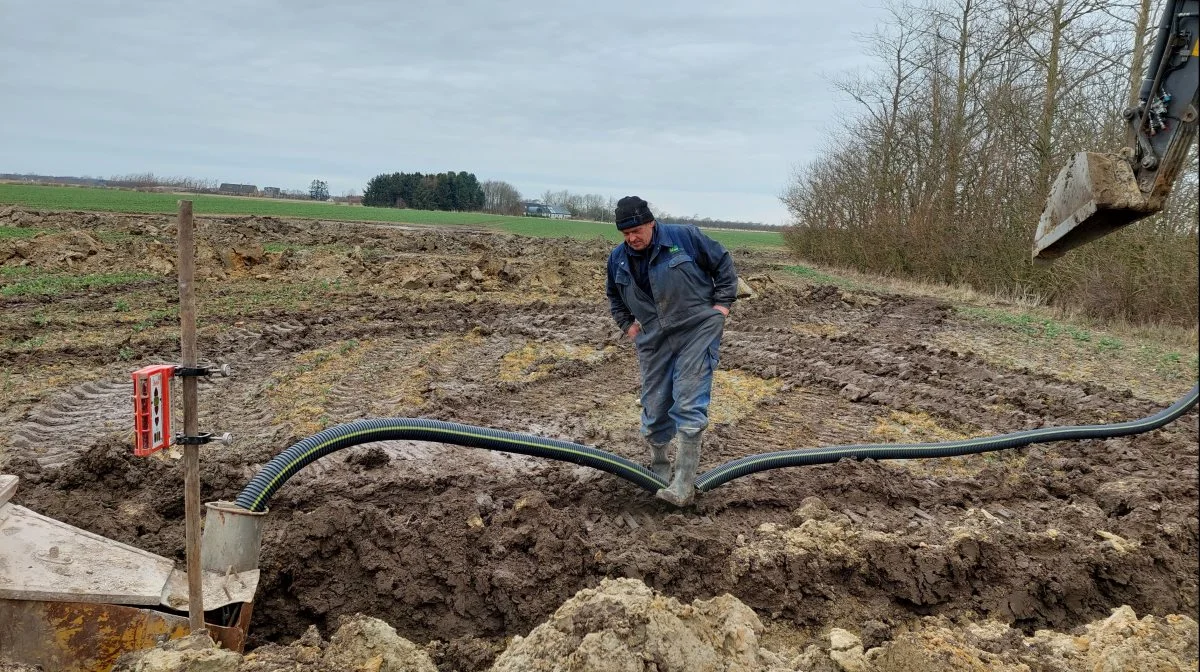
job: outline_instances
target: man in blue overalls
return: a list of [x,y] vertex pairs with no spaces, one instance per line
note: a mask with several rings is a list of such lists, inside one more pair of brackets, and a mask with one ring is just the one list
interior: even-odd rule
[[668,446],[677,432],[680,436],[673,481],[655,494],[679,507],[692,502],[703,434],[707,426],[713,374],[717,366],[720,342],[729,308],[736,299],[737,279],[730,253],[694,226],[657,224],[645,200],[632,195],[618,201],[614,220],[626,239],[609,254],[606,290],[613,319],[636,347],[642,379],[641,432],[651,451],[651,470],[664,479],[671,477]]

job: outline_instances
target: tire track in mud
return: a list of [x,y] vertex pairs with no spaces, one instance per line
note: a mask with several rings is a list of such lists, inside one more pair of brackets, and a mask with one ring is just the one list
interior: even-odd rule
[[[427,416],[432,411],[437,419],[464,422],[471,420],[444,411],[452,408],[489,407],[491,401],[524,384],[497,381],[498,365],[506,354],[533,339],[544,341],[554,333],[544,326],[532,326],[534,313],[527,308],[498,316],[472,305],[464,318],[461,308],[442,311],[420,308],[420,323],[410,323],[408,331],[427,335],[405,340],[400,343],[364,346],[368,353],[349,370],[344,371],[315,404],[332,425],[365,418]],[[473,463],[510,472],[541,462],[535,458],[473,450],[427,442],[385,441],[349,449],[349,454],[377,448],[386,460],[399,460],[424,473],[435,473]],[[357,458],[332,454],[308,466],[300,479],[327,477],[330,472],[352,468]],[[380,375],[417,381],[415,388],[390,381],[379,381]],[[471,329],[462,334],[445,333],[445,322]],[[580,321],[570,316],[550,316],[549,323],[562,324]],[[378,327],[364,326],[348,336],[377,331]],[[512,430],[512,425],[493,421],[485,426]],[[308,344],[312,347],[331,345],[329,341]],[[562,371],[550,373],[561,378]]]
[[[105,377],[79,384],[49,399],[33,405],[24,421],[16,424],[9,443],[14,449],[29,453],[43,469],[57,469],[69,464],[115,435],[129,440],[131,452],[133,433],[132,384],[128,374],[121,378]],[[257,443],[277,435],[279,427],[270,425],[264,409],[252,403],[213,404],[213,398],[233,393],[231,380],[214,375],[198,378],[199,420],[201,431],[232,431],[234,442]],[[245,359],[247,367],[268,362],[282,354],[287,348],[274,346],[262,347],[264,333],[282,339],[304,330],[303,324],[266,325],[262,333],[241,329],[233,330],[224,340],[225,344],[241,341],[245,350],[256,353]],[[172,432],[182,431],[181,388],[176,381],[172,386],[173,399]],[[170,357],[151,357],[146,362],[171,362]],[[141,366],[130,363],[129,374]]]
[[[222,356],[204,358],[231,362],[234,369],[232,378],[204,377],[199,380],[201,431],[231,431],[235,446],[269,445],[278,441],[288,428],[275,423],[268,408],[260,402],[251,382],[261,371],[270,371],[301,346],[295,341],[312,333],[311,325],[295,320],[284,320],[250,327],[236,326],[226,329],[211,347]],[[103,441],[105,435],[115,433],[132,438],[131,382],[123,378],[104,378],[79,384],[47,400],[33,404],[24,421],[16,424],[9,438],[12,448],[31,454],[45,469],[55,469],[68,464]],[[346,381],[333,394],[342,400],[337,410],[345,422],[363,416],[361,400],[349,393],[353,382]],[[392,446],[401,460],[427,455],[428,448],[409,442]],[[181,429],[182,418],[178,406],[181,392],[175,384],[175,429]],[[169,362],[171,357],[150,357],[146,362]],[[131,362],[129,372],[139,367]]]
[[[503,342],[478,338],[472,340],[452,335],[450,337],[418,339],[372,348],[356,366],[339,378],[324,397],[324,408],[335,425],[362,419],[393,417],[421,417],[422,411],[438,405],[428,399],[456,395],[477,386],[478,380],[486,377],[486,363],[507,347]],[[432,475],[454,471],[469,463],[511,472],[523,468],[523,463],[533,459],[522,456],[498,456],[491,452],[432,442],[391,440],[374,442],[329,455],[306,467],[304,479],[333,478],[336,472],[352,471],[363,460],[374,463],[395,463],[412,473]],[[417,401],[402,395],[386,398],[397,393],[395,385],[378,385],[379,373],[387,363],[393,363],[398,375],[417,380]]]
[[[540,313],[545,307],[527,306],[498,315],[475,309],[477,320],[457,318],[449,311],[443,319],[472,329],[464,334],[422,339],[407,344],[375,349],[329,389],[324,408],[336,423],[371,417],[417,416],[576,441],[599,436],[584,420],[588,412],[607,403],[613,395],[637,395],[636,359],[630,359],[636,372],[621,371],[631,364],[618,362],[610,353],[596,363],[547,357],[549,370],[532,372],[533,380],[503,380],[501,373],[505,356],[549,342],[575,344],[581,351],[600,350],[604,344],[596,342],[597,316],[588,311]],[[345,452],[359,455],[376,448],[386,461],[394,460],[415,473],[431,474],[453,472],[473,465],[506,478],[532,470],[554,467],[553,460],[427,442],[387,441],[358,446]],[[373,372],[379,370],[381,361],[394,361],[398,372],[421,380],[421,402],[404,404],[399,409],[370,392]],[[358,457],[331,454],[307,467],[301,479],[326,478],[336,471],[354,470]],[[435,326],[439,323],[436,312],[422,311],[422,317]],[[610,390],[609,394],[581,395],[580,390]],[[624,387],[612,391],[612,380],[625,377]],[[549,407],[555,411],[550,416],[540,410]]]
[[79,454],[93,448],[103,435],[114,432],[132,436],[133,424],[131,395],[132,383],[128,381],[98,380],[79,384],[33,408],[25,421],[17,424],[9,440],[12,447],[33,457],[42,468],[49,469],[60,467],[76,459]]
[[[577,442],[606,438],[605,432],[588,421],[590,414],[627,396],[636,400],[640,386],[637,376],[636,360],[631,360],[632,355],[616,354],[606,356],[597,364],[574,360],[558,366],[549,374],[530,382],[497,385],[489,394],[488,402],[455,409],[457,421]],[[629,430],[636,433],[636,426]],[[603,442],[595,447],[604,447]]]
[[859,442],[863,440],[863,426],[871,424],[869,420],[873,413],[862,406],[850,404],[833,395],[818,389],[799,387],[780,394],[769,404],[760,405],[733,427],[716,427],[722,438],[718,450],[705,451],[702,468],[714,467],[723,462],[759,453]]
[[[63,467],[116,435],[128,441],[132,452],[133,426],[132,384],[130,380],[106,378],[79,384],[32,408],[24,422],[18,423],[10,439],[11,446],[33,457],[43,469],[53,469]],[[207,394],[219,393],[222,384],[201,378],[198,385],[198,393],[202,399]],[[177,407],[173,415],[172,432],[182,431],[182,413]],[[177,383],[172,389],[174,406],[182,402]],[[203,431],[206,418],[213,415],[202,410],[199,417]],[[253,425],[256,418],[251,410],[250,422],[245,424]]]
[[[1120,393],[1023,372],[999,371],[973,355],[964,355],[926,344],[927,326],[913,328],[914,318],[929,310],[910,301],[911,310],[884,314],[875,326],[831,338],[811,335],[796,336],[787,328],[749,326],[726,341],[724,359],[732,365],[761,374],[767,369],[775,369],[800,384],[820,386],[859,402],[913,412],[930,412],[957,426],[977,429],[979,433],[1000,433],[1052,424],[1071,424],[1082,399],[1087,410],[1097,411],[1130,406]],[[1135,418],[1146,406],[1135,403],[1128,414]],[[1094,423],[1112,419],[1097,413]],[[962,404],[967,397],[980,402]]]

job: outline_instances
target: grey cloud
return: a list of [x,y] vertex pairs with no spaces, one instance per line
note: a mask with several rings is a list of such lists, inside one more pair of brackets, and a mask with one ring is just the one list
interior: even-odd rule
[[69,2],[6,3],[0,28],[0,88],[9,100],[0,107],[0,171],[107,174],[140,171],[265,183],[325,176],[335,192],[361,187],[373,175],[383,171],[468,169],[485,178],[507,179],[531,195],[541,187],[674,194],[671,211],[779,222],[785,215],[776,199],[795,165],[819,153],[838,106],[826,76],[863,65],[865,50],[852,33],[869,31],[878,9],[783,1],[701,2],[353,2],[341,7],[326,3],[266,0],[260,2],[190,3]]

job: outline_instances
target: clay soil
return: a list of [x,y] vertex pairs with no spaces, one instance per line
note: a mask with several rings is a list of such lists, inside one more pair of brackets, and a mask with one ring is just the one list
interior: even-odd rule
[[[249,648],[294,641],[312,625],[328,637],[340,617],[360,613],[381,619],[429,651],[441,670],[486,670],[514,635],[525,636],[576,593],[609,578],[633,578],[682,602],[731,594],[755,611],[778,646],[801,648],[832,626],[882,632],[927,615],[967,622],[991,618],[1030,634],[1041,627],[1067,632],[1127,604],[1140,615],[1196,614],[1198,592],[1197,415],[1194,411],[1161,430],[1122,439],[1056,443],[943,460],[868,461],[770,471],[736,480],[699,497],[694,507],[677,510],[617,477],[570,464],[433,443],[386,441],[330,454],[286,483],[271,502]],[[202,452],[202,500],[231,500],[270,457],[323,428],[366,417],[426,417],[574,441],[645,462],[637,431],[639,382],[635,355],[609,318],[603,292],[606,241],[536,240],[481,231],[243,218],[197,219],[199,348],[203,361],[230,364],[234,375],[201,381],[201,430],[233,433],[232,445],[209,444]],[[787,270],[797,262],[781,252],[738,250],[734,262],[756,295],[736,303],[725,333],[701,471],[755,453],[836,444],[933,441],[1059,425],[1108,423],[1151,415],[1184,393],[1195,381],[1194,359],[1070,333],[1031,333],[936,297],[817,282]],[[173,220],[167,217],[26,212],[0,209],[0,223],[46,233],[0,241],[0,287],[11,288],[0,299],[0,470],[22,478],[14,502],[96,533],[184,561],[182,465],[175,449],[144,459],[132,456],[129,373],[142,365],[179,361]],[[34,278],[76,278],[44,293],[31,289]]]

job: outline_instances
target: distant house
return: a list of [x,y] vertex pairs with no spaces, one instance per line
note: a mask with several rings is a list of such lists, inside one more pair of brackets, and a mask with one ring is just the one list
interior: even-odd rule
[[280,188],[276,187],[265,187],[262,191],[262,196],[270,198],[278,198],[280,195]]
[[525,216],[538,217],[543,217],[555,219],[567,219],[571,218],[571,213],[566,209],[558,206],[546,205],[536,201],[525,202]]
[[229,195],[250,196],[254,196],[258,194],[258,188],[254,185],[248,185],[228,183],[222,183],[219,188],[219,193]]

